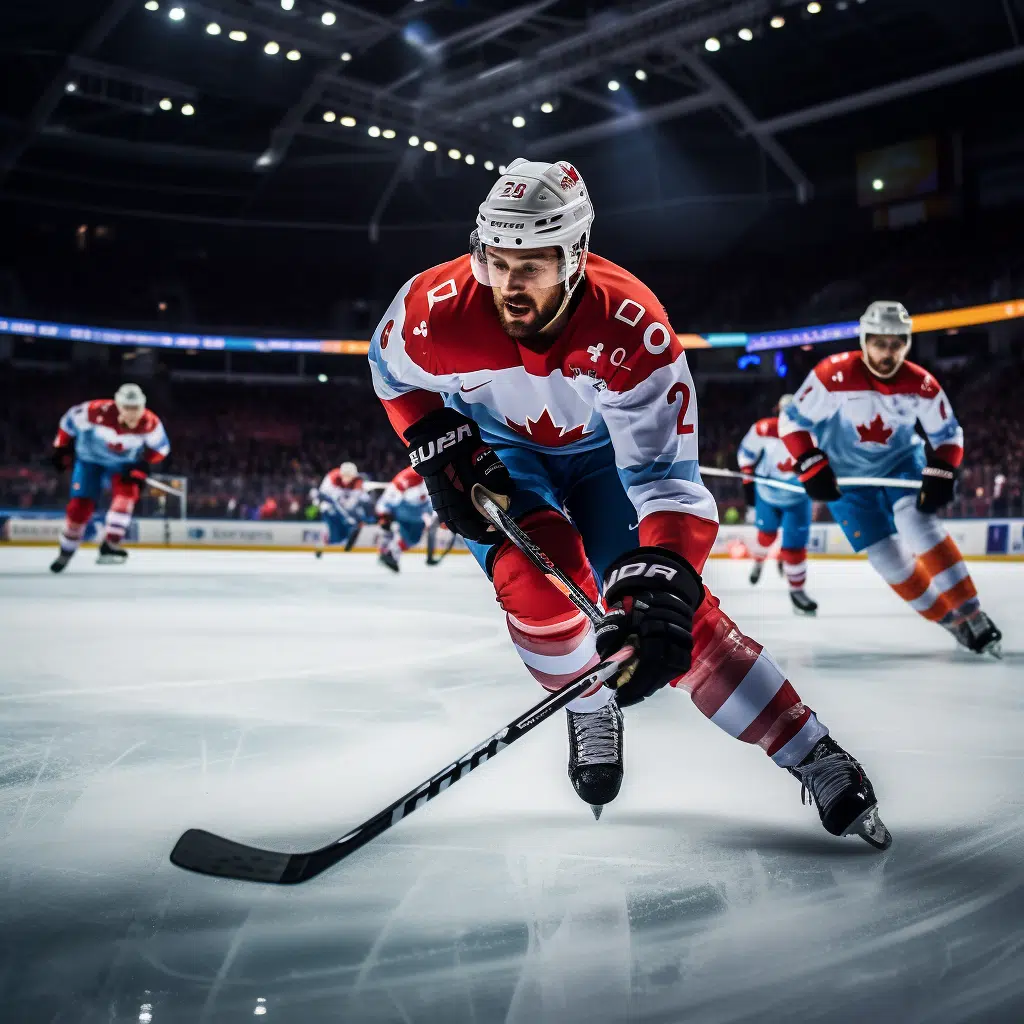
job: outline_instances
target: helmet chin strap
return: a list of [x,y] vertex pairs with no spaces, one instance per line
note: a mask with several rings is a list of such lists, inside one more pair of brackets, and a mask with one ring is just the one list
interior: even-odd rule
[[584,279],[585,265],[589,249],[584,248],[577,271],[573,276],[572,282],[566,281],[563,299],[557,311],[543,327],[537,333],[543,335],[553,333],[555,326],[568,308],[575,290]]

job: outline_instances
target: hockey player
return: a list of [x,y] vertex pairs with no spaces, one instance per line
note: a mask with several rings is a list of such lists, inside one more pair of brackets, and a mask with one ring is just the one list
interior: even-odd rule
[[[753,551],[754,563],[750,576],[750,584],[757,584],[762,574],[764,562],[781,526],[783,542],[778,557],[789,585],[790,598],[794,609],[798,614],[815,615],[818,605],[804,591],[807,572],[807,543],[809,538],[812,508],[810,499],[805,495],[752,480],[755,474],[794,484],[798,481],[793,469],[793,460],[778,434],[778,415],[759,420],[751,426],[738,448],[737,459],[741,471],[750,478],[743,483],[747,506],[754,507],[758,532]],[[792,402],[793,395],[782,395],[775,411],[779,412]]]
[[427,487],[422,476],[409,466],[400,471],[387,486],[378,501],[376,509],[379,526],[378,555],[381,563],[396,573],[400,571],[400,558],[402,552],[416,545],[422,538],[425,529],[428,533],[427,565],[437,564],[434,557],[439,520],[433,509]]
[[128,558],[127,552],[120,545],[129,525],[141,488],[153,467],[169,455],[170,445],[161,420],[146,406],[146,396],[137,384],[124,383],[112,399],[97,399],[71,407],[61,419],[58,432],[53,443],[52,461],[60,473],[72,467],[71,498],[66,508],[65,525],[60,537],[60,553],[49,568],[57,574],[64,569],[78,548],[104,485],[110,483],[113,498],[106,516],[104,534],[97,560],[99,564],[121,564]]
[[[322,520],[328,529],[327,545],[344,544],[347,552],[354,545],[362,525],[366,522],[374,522],[365,513],[367,494],[363,486],[363,480],[354,462],[347,461],[327,473],[317,489],[317,500]],[[316,549],[316,558],[322,558],[323,549]]]
[[[568,703],[569,776],[579,796],[597,809],[616,797],[623,777],[621,707],[637,703],[668,683],[689,689],[696,707],[730,735],[761,747],[812,794],[825,828],[836,836],[856,832],[881,849],[891,841],[877,814],[874,790],[859,764],[836,743],[760,644],[742,634],[703,585],[700,573],[718,530],[716,504],[698,476],[695,394],[683,351],[658,300],[637,278],[588,251],[593,211],[582,177],[570,163],[516,160],[509,164],[480,207],[470,253],[420,274],[404,284],[374,334],[369,355],[376,390],[424,480],[440,518],[461,535],[493,584],[515,647],[531,674],[553,691],[628,641],[638,647],[638,659],[617,678],[618,691],[598,686]],[[603,580],[607,614],[600,631],[514,547],[494,532],[470,498],[478,484],[503,504],[540,547],[596,601]]]
[[[977,592],[959,549],[935,513],[952,499],[963,452],[963,432],[940,385],[929,372],[905,359],[911,344],[912,319],[900,302],[873,301],[860,321],[860,349],[824,358],[806,378],[793,403],[780,415],[780,433],[794,459],[796,471],[811,499],[828,502],[833,515],[856,552],[864,551],[873,567],[903,600],[925,618],[946,627],[962,645],[975,652],[999,654],[1001,633],[980,607]],[[916,496],[898,488],[860,487],[842,493],[836,483],[837,474],[922,480]],[[914,430],[919,423],[927,439],[927,447]]]

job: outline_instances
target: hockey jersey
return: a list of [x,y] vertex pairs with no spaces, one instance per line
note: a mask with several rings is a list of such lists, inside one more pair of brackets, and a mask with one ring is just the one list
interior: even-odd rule
[[135,428],[129,428],[120,421],[117,408],[113,399],[97,399],[71,407],[61,418],[54,446],[64,446],[74,442],[76,458],[81,461],[97,464],[116,470],[143,459],[153,464],[162,461],[170,453],[170,443],[160,419],[147,408]]
[[429,516],[433,511],[426,485],[422,476],[411,467],[407,467],[399,472],[386,487],[377,502],[376,511],[378,515],[387,513],[396,517]]
[[506,334],[499,323],[490,290],[474,280],[468,254],[420,274],[403,285],[374,334],[369,355],[375,389],[399,434],[428,412],[445,404],[476,420],[484,439],[495,445],[514,444],[551,455],[566,456],[612,444],[619,476],[639,516],[639,544],[667,546],[701,566],[717,533],[717,506],[698,473],[698,426],[694,388],[683,350],[657,297],[632,274],[592,253],[588,258],[581,297],[565,328],[547,351],[539,354]]
[[[737,451],[737,462],[743,472],[771,478],[800,486],[795,472],[793,458],[779,434],[778,417],[766,417],[753,424],[744,437]],[[804,493],[776,488],[760,482],[755,485],[759,499],[777,507],[790,507],[808,500]]]
[[935,378],[923,368],[906,360],[891,379],[879,379],[866,368],[860,350],[830,356],[818,363],[796,393],[795,400],[779,416],[779,431],[794,458],[816,445],[826,453],[837,476],[886,476],[897,470],[914,451],[924,444],[914,427],[918,422],[938,457],[957,467],[963,457],[963,433],[948,399]]
[[342,481],[339,467],[328,472],[319,485],[318,494],[321,506],[326,503],[330,506],[348,514],[355,513],[363,502],[366,494],[363,488],[363,481],[360,476],[356,476],[347,483]]

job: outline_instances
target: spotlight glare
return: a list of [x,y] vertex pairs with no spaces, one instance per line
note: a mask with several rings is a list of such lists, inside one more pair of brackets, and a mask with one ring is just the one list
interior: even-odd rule
[[475,156],[472,154],[466,154],[464,158],[467,165],[475,165]]
[[554,109],[553,103],[546,101],[541,104],[540,109],[542,113],[548,114],[552,113]]
[[280,4],[282,9],[286,11],[290,11],[294,8],[294,4],[295,0],[280,0]]
[[785,24],[785,18],[780,15],[776,15],[771,18],[770,23],[771,28],[776,29],[782,28]]
[[194,106],[190,103],[185,103],[181,108],[182,115],[187,116],[192,116],[195,112]]
[[145,4],[145,9],[154,12],[159,10],[159,3],[155,0],[148,0]]
[[882,191],[884,188],[884,180],[880,178],[875,178],[872,182],[872,189],[875,191]]
[[159,102],[158,107],[163,111],[169,111],[173,108],[173,104],[170,98],[164,97]]
[[382,131],[382,136],[386,139],[393,139],[396,137],[396,133],[394,129],[387,128]]
[[264,52],[269,55],[276,55],[280,50],[280,45],[275,41],[271,40],[266,43],[264,47]]
[[420,145],[420,141],[419,136],[413,135],[409,137],[408,142],[409,146],[416,147]]
[[245,42],[247,39],[247,33],[243,30],[236,29],[229,32],[229,39],[236,42]]
[[615,92],[620,89],[620,84],[618,81],[613,79],[608,81],[607,87],[610,91]]
[[721,44],[717,37],[712,36],[706,39],[704,46],[707,51],[712,52],[716,52],[721,49]]
[[174,21],[179,21],[185,18],[185,10],[181,7],[172,7],[168,14],[169,18]]
[[286,56],[289,61],[297,61],[301,59],[301,52],[296,49],[292,49],[287,52]]
[[214,36],[220,35],[222,30],[220,25],[215,22],[211,22],[206,27],[207,34]]
[[647,73],[644,69],[640,68],[635,71],[635,78],[640,81],[646,81],[648,76],[647,77]]
[[526,120],[523,116],[519,115],[515,115],[512,120],[512,125],[517,128],[521,128],[525,126]]
[[452,148],[448,150],[448,155],[451,159],[455,160],[459,160],[462,155],[460,151],[456,148]]
[[328,378],[326,374],[320,373],[317,378],[318,382],[323,383],[328,383]]
[[340,60],[344,62],[349,62],[352,58],[352,54],[346,51],[340,55]]
[[347,115],[340,118],[340,125],[347,127],[354,127],[357,123],[356,118]]
[[822,9],[821,4],[815,0],[811,0],[806,7],[807,12],[813,15],[820,13]]
[[738,37],[743,41],[748,42],[753,40],[753,31],[749,28],[745,27],[738,30]]
[[427,140],[423,145],[424,150],[430,152],[435,152],[438,148],[436,143],[431,140]]
[[499,165],[498,170],[500,174],[502,174],[506,173],[506,165]]
[[69,94],[74,94],[77,90],[77,84],[73,81],[68,81],[65,86],[65,92]]
[[323,113],[323,120],[326,122],[331,123],[336,120],[336,112],[329,110]]
[[325,11],[321,16],[322,25],[331,26],[336,23],[336,14],[332,11]]
[[380,137],[381,133],[381,129],[377,125],[372,125],[368,127],[368,135],[375,138]]
[[489,171],[494,171],[494,165],[491,160],[486,160],[484,163],[484,168]]

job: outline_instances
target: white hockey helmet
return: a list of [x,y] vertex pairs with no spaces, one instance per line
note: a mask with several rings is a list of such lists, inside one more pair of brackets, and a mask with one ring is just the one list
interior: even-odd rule
[[583,276],[594,213],[587,188],[577,169],[565,159],[551,163],[517,158],[511,162],[480,205],[470,246],[472,268],[476,279],[485,286],[491,286],[486,257],[486,247],[526,250],[554,246],[560,250],[559,283],[566,282],[566,301]]
[[120,410],[129,409],[146,409],[146,397],[140,386],[134,383],[124,383],[118,389],[114,397],[115,406]]
[[349,482],[359,476],[357,467],[355,463],[350,461],[345,461],[339,467],[339,474],[343,482]]
[[899,368],[910,349],[912,336],[912,319],[902,303],[888,300],[879,300],[871,303],[859,321],[860,344],[865,361],[867,361],[866,339],[870,336],[893,336],[905,338],[905,345],[897,360],[895,369],[888,376],[892,376]]

